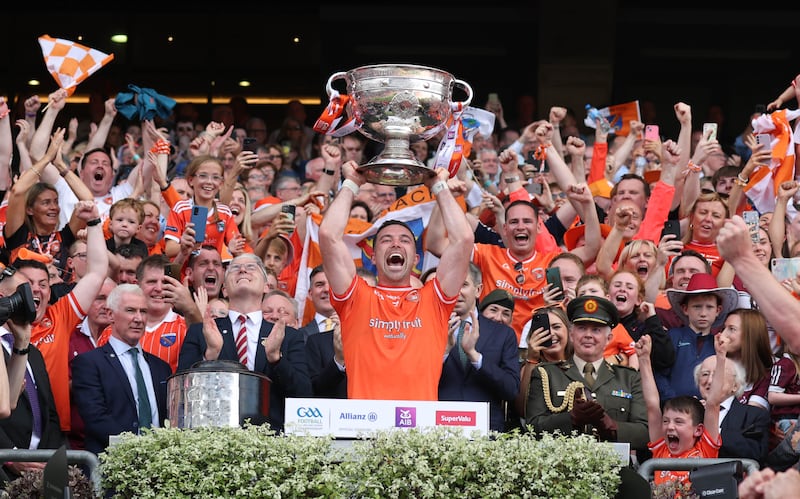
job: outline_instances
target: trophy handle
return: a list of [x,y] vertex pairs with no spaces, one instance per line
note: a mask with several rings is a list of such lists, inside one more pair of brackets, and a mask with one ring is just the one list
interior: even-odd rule
[[[342,79],[346,77],[346,72],[337,72],[330,76],[326,84],[326,90],[328,97],[332,94],[334,90],[332,86],[333,81],[338,79]],[[471,94],[471,88],[470,90],[470,96]]]
[[473,97],[473,91],[470,85],[463,80],[455,79],[453,84],[456,86],[460,86],[466,91],[467,97],[461,104],[465,107],[470,104]]

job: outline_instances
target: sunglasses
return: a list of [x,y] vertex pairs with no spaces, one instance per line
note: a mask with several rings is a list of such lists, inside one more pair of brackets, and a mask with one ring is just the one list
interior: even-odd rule
[[6,267],[7,266],[3,266],[2,272],[0,272],[0,282],[2,282],[6,277],[10,277],[14,275],[16,273],[16,269],[15,268],[10,266]]
[[514,266],[514,269],[518,274],[515,279],[516,283],[520,285],[524,284],[526,279],[524,273],[523,265],[521,262],[517,262]]

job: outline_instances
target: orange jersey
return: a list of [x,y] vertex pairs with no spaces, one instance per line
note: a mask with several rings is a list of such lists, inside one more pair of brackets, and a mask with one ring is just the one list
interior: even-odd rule
[[[237,224],[228,206],[220,203],[216,203],[216,209],[210,209],[207,219],[205,239],[202,244],[216,247],[220,254],[224,254],[224,248],[232,239],[240,234]],[[190,221],[193,202],[189,200],[182,200],[175,204],[168,217],[164,238],[180,243],[182,233]],[[244,252],[253,252],[252,248],[247,244]]]
[[74,329],[78,326],[85,316],[85,312],[81,309],[72,292],[48,307],[41,321],[34,324],[31,334],[31,343],[39,349],[43,355],[59,417],[61,430],[67,433],[70,429],[71,414],[70,407],[70,383],[69,366],[70,338]]
[[[692,448],[679,455],[675,455],[671,454],[667,446],[664,437],[653,443],[649,443],[648,447],[652,452],[654,458],[717,458],[721,444],[721,437],[718,436],[718,440],[715,444],[708,433],[704,428],[702,435]],[[654,470],[654,483],[657,485],[672,481],[677,481],[689,485],[689,471]]]
[[[545,253],[536,251],[533,256],[523,262],[519,262],[513,257],[508,249],[491,244],[474,244],[472,260],[481,270],[484,284],[480,300],[495,289],[504,289],[508,291],[514,296],[515,302],[511,326],[516,333],[518,344],[524,326],[531,318],[534,310],[545,305],[542,295],[547,284],[545,274],[548,263],[562,250]],[[515,270],[516,263],[521,263],[520,271]],[[520,285],[517,281],[524,279]]]
[[445,296],[435,278],[419,289],[410,288],[373,287],[355,275],[353,281],[344,294],[338,296],[331,292],[331,303],[341,319],[342,340],[348,381],[348,399],[424,400],[438,400],[438,386],[449,333],[448,320],[458,298]]
[[[184,318],[171,310],[158,325],[152,327],[147,326],[145,332],[140,341],[143,350],[160,358],[169,364],[174,374],[177,369],[179,353],[187,332],[187,326]],[[98,340],[98,347],[107,343],[111,333],[112,326],[108,325],[103,331]]]
[[605,357],[612,356],[621,353],[623,353],[629,357],[636,354],[634,345],[635,343],[625,327],[621,324],[619,324],[612,329],[612,337],[607,345],[603,355]]

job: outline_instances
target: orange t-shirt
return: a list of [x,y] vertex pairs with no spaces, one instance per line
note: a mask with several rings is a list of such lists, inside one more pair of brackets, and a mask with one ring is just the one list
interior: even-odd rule
[[[653,443],[648,443],[648,447],[652,452],[654,458],[717,458],[722,442],[719,435],[716,443],[712,441],[708,432],[704,429],[701,437],[692,448],[679,455],[674,455],[668,450],[664,437]],[[689,476],[689,471],[654,470],[654,483],[657,485],[668,482],[675,481],[690,485]]]
[[[224,204],[216,203],[216,210],[210,209],[207,219],[205,239],[202,244],[213,246],[223,255],[226,246],[232,239],[240,234],[237,224],[229,207]],[[191,220],[191,210],[194,203],[190,200],[180,200],[173,208],[168,217],[164,238],[174,241],[179,242],[184,229]],[[252,248],[246,243],[245,252],[253,252]]]
[[423,400],[438,401],[438,386],[442,368],[443,357],[448,341],[448,320],[457,300],[457,296],[449,297],[444,295],[435,278],[419,289],[408,287],[399,288],[371,286],[362,278],[354,276],[352,283],[342,295],[331,294],[331,303],[341,319],[342,340],[348,381],[347,386],[349,399]]
[[[515,303],[511,326],[515,331],[519,343],[524,325],[529,321],[534,310],[545,305],[542,294],[546,285],[545,271],[552,258],[559,254],[561,250],[547,253],[535,252],[533,256],[522,262],[521,272],[515,271],[515,266],[518,262],[511,254],[509,250],[496,245],[479,243],[474,245],[472,260],[482,271],[484,287],[480,298],[481,300],[492,291],[499,288],[509,291],[514,297]],[[525,279],[522,284],[517,284],[517,279],[521,274]]]
[[[153,327],[148,326],[140,341],[143,350],[158,357],[168,363],[174,374],[177,369],[179,353],[187,332],[187,326],[184,318],[171,310],[160,323]],[[98,340],[98,347],[106,344],[111,335],[112,325],[108,325],[103,331]]]
[[74,298],[75,293],[71,292],[48,307],[41,321],[34,324],[31,334],[31,343],[39,349],[43,356],[50,381],[56,407],[59,417],[61,430],[67,433],[70,429],[71,418],[70,401],[69,347],[72,332],[84,318],[86,314]]
[[636,354],[634,345],[635,343],[625,327],[621,324],[617,324],[612,330],[612,337],[607,345],[603,355],[605,357],[612,356],[621,353],[623,353],[629,357]]

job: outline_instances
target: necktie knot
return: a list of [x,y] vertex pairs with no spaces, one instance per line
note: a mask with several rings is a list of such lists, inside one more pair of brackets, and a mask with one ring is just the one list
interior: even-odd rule
[[584,372],[584,376],[590,388],[592,387],[595,381],[595,367],[592,363],[587,362],[584,367],[583,372]]

